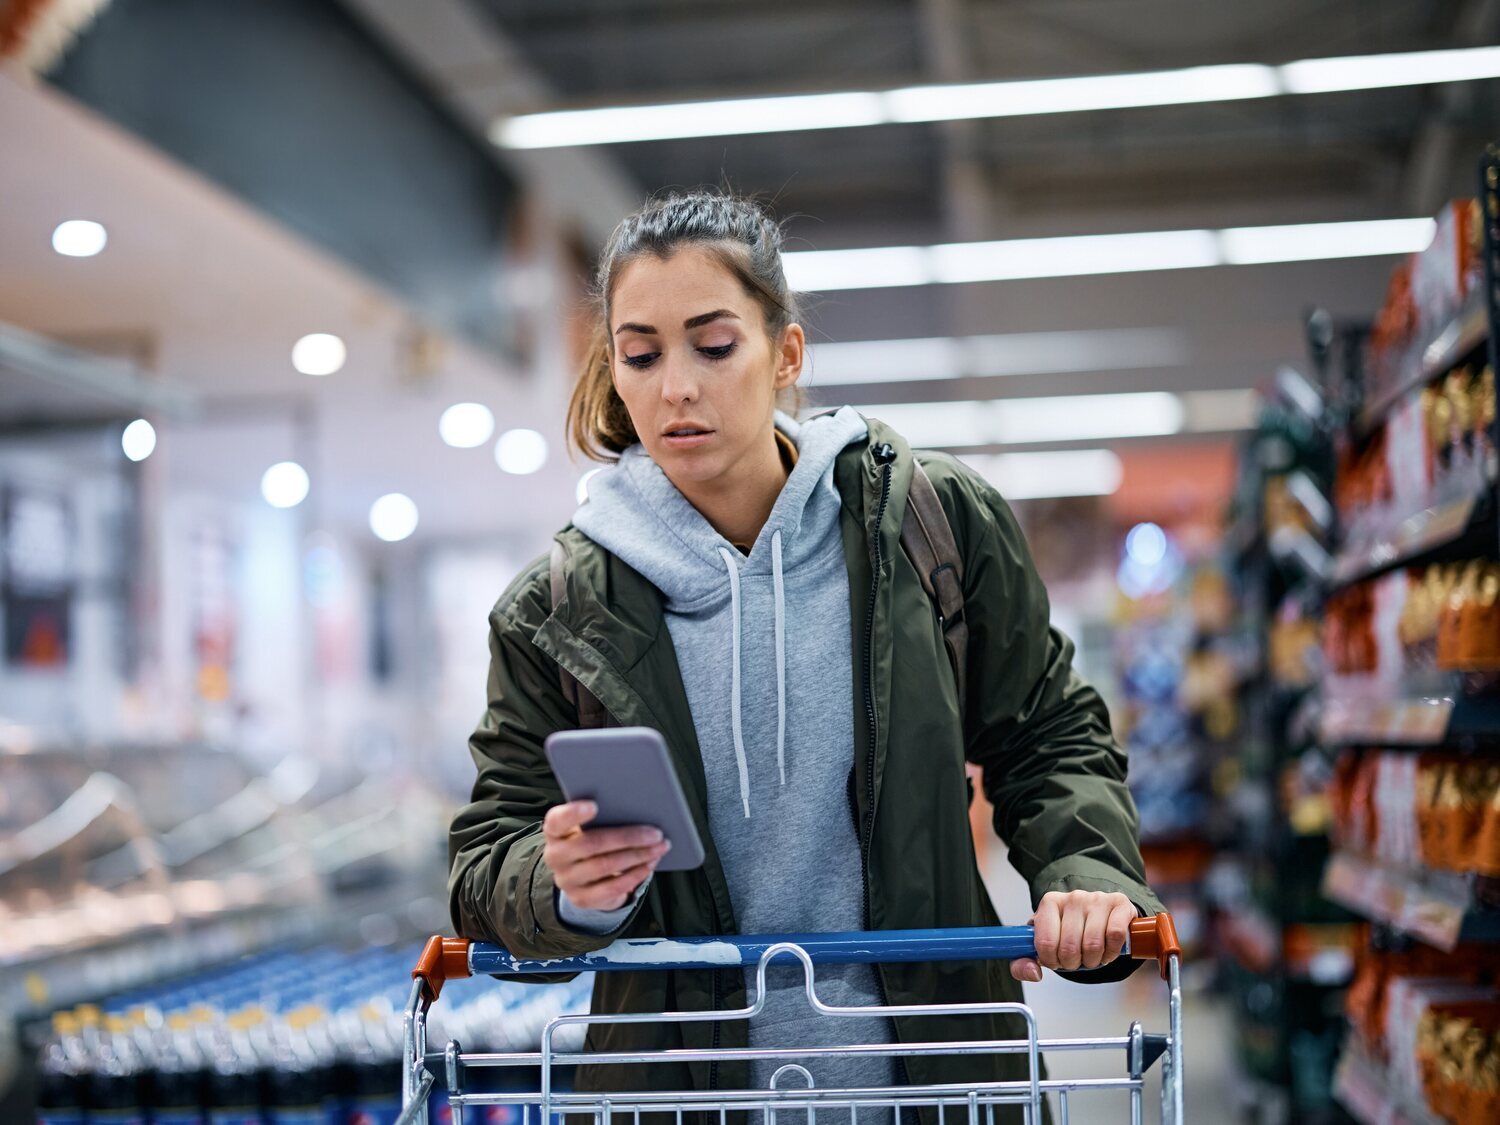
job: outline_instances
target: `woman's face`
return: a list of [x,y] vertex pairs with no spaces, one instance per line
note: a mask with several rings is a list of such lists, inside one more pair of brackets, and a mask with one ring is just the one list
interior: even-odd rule
[[665,260],[648,253],[630,262],[620,273],[611,299],[611,331],[613,380],[645,450],[675,482],[709,483],[734,468],[757,463],[757,455],[774,455],[771,431],[776,392],[794,383],[801,371],[804,340],[800,325],[789,325],[775,342],[768,338],[763,312],[733,274],[700,247],[685,246]]

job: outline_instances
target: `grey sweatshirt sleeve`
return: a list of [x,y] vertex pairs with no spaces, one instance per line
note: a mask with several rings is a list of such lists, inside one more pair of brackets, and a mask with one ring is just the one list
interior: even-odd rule
[[624,922],[652,881],[649,875],[621,907],[611,910],[600,910],[584,908],[575,905],[560,888],[556,890],[556,911],[559,918],[570,928],[580,932],[601,936],[610,934]]

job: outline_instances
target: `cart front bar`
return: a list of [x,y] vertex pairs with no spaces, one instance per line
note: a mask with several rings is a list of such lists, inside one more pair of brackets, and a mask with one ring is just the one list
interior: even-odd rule
[[[547,960],[518,958],[499,945],[436,937],[430,939],[412,975],[423,982],[430,1002],[437,997],[445,980],[477,974],[522,974],[591,971],[628,971],[755,966],[768,949],[780,944],[794,944],[805,950],[814,964],[889,963],[907,961],[1009,960],[1035,956],[1034,931],[1028,926],[805,934],[691,937],[670,939],[621,939],[600,950],[573,957]],[[1157,960],[1163,979],[1167,979],[1169,959],[1180,954],[1180,945],[1170,914],[1133,920],[1124,955],[1140,960]]]

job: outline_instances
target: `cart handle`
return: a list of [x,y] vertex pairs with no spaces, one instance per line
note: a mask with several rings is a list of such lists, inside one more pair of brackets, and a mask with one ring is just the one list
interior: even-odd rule
[[[430,938],[411,976],[423,983],[429,1002],[436,999],[445,981],[475,974],[533,974],[594,971],[624,971],[719,968],[753,966],[775,945],[794,944],[805,949],[814,964],[884,963],[918,961],[1009,960],[1036,956],[1032,926],[1014,926],[746,936],[707,936],[672,939],[620,939],[602,949],[569,957],[547,960],[519,958],[497,945],[440,937]],[[1181,955],[1181,948],[1170,914],[1132,920],[1125,957],[1158,961],[1162,978],[1167,979],[1170,959]]]

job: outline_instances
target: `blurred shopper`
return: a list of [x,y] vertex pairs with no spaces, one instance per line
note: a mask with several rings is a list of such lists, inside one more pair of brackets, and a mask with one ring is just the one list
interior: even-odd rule
[[[946,454],[912,450],[896,431],[849,408],[795,421],[806,339],[781,266],[781,228],[752,201],[697,191],[658,199],[619,224],[596,277],[600,334],[569,405],[570,437],[585,454],[614,464],[591,479],[588,499],[556,538],[566,553],[565,594],[553,605],[548,558],[537,560],[503,593],[490,615],[488,709],[470,743],[479,778],[450,835],[450,910],[459,933],[533,959],[582,954],[624,937],[997,925],[997,917],[978,872],[969,825],[965,761],[977,762],[1012,862],[1031,885],[1040,965],[1092,981],[1121,980],[1135,964],[1118,958],[1131,918],[1162,909],[1145,882],[1125,764],[1100,697],[1072,671],[1072,642],[1050,627],[1048,600],[1011,509],[988,482]],[[548,733],[581,724],[559,678],[559,665],[619,723],[661,729],[708,837],[701,869],[655,873],[667,845],[652,828],[590,829],[591,805],[564,802],[542,750]],[[801,991],[801,967],[774,968],[763,1014],[753,1022],[615,1025],[590,1029],[589,1048],[614,1051],[1016,1037],[1025,1031],[1014,1017],[815,1019]],[[1020,980],[1040,980],[1037,961],[820,967],[819,998],[834,1004],[1020,1001]],[[899,540],[917,461],[931,480],[960,554],[967,659],[955,676],[940,617]],[[592,1001],[597,1012],[723,1009],[746,1004],[746,975],[739,970],[601,974]],[[819,1087],[993,1081],[1025,1076],[1024,1055],[825,1059],[811,1064]],[[578,1085],[590,1089],[765,1087],[775,1062],[748,1069],[724,1064],[582,1067]]]

